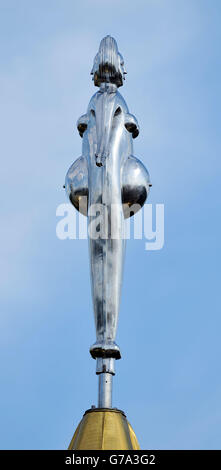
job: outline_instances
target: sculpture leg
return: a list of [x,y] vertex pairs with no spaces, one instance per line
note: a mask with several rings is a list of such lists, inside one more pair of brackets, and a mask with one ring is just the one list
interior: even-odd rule
[[108,229],[107,239],[99,238],[95,240],[90,238],[91,281],[93,297],[95,320],[97,338],[95,344],[89,349],[93,358],[101,357],[108,358],[112,357],[118,359],[120,358],[120,351],[115,342],[120,300],[123,268],[125,240],[122,237],[122,227],[124,223],[123,211],[121,204],[113,208],[113,211],[118,212],[118,215],[114,214],[110,215],[108,210],[108,219],[114,218],[116,226],[116,231],[120,233],[118,239],[111,238],[111,234]]

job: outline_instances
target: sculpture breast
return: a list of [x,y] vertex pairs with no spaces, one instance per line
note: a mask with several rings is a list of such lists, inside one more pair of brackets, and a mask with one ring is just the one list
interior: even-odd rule
[[[125,101],[115,87],[105,84],[92,98],[89,104],[87,113],[80,117],[77,123],[77,127],[80,135],[83,139],[82,154],[71,166],[67,174],[65,186],[69,198],[75,208],[87,216],[88,200],[86,205],[86,198],[89,198],[89,176],[88,169],[90,166],[90,177],[95,165],[99,167],[105,166],[105,161],[107,157],[111,160],[114,167],[118,167],[118,173],[120,180],[121,201],[123,205],[124,218],[128,218],[138,210],[138,204],[142,207],[149,193],[149,189],[151,186],[149,174],[145,167],[138,158],[133,156],[133,145],[132,138],[138,137],[139,131],[139,127],[136,118],[129,112]],[[137,205],[134,209],[135,212],[131,211],[132,205]],[[97,172],[98,179],[100,179],[101,173]],[[102,201],[98,199],[96,202]]]

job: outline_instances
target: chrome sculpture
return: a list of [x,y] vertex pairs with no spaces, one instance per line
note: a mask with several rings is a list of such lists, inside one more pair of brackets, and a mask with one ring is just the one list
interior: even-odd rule
[[142,207],[148,195],[151,184],[148,172],[140,160],[133,155],[133,139],[139,135],[139,128],[137,120],[134,115],[130,114],[126,102],[118,91],[125,78],[124,60],[118,49],[115,39],[110,36],[105,36],[102,40],[91,71],[94,83],[99,89],[92,97],[88,106],[87,113],[80,117],[77,123],[77,127],[80,135],[83,139],[82,154],[70,167],[66,177],[65,186],[68,197],[75,208],[88,217],[90,262],[92,291],[96,331],[96,342],[90,349],[91,356],[97,360],[97,367],[96,372],[99,376],[99,391],[98,408],[112,408],[112,377],[115,373],[114,367],[115,359],[120,359],[121,355],[119,347],[115,342],[120,300],[124,258],[125,241],[124,230],[124,219],[129,217]]

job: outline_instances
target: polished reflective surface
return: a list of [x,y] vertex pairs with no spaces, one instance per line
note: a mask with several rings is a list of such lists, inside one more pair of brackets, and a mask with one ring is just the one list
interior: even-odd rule
[[[95,58],[92,72],[94,84],[100,88],[92,97],[88,106],[87,113],[81,116],[76,124],[80,135],[83,139],[82,154],[69,169],[66,178],[65,186],[68,197],[77,210],[88,216],[91,280],[96,332],[96,343],[90,348],[91,356],[103,362],[104,371],[99,363],[98,374],[113,374],[111,368],[107,370],[105,363],[107,358],[120,359],[120,348],[115,343],[120,301],[125,246],[124,227],[124,219],[131,216],[144,204],[149,192],[150,184],[149,174],[140,160],[133,155],[133,138],[137,137],[139,133],[138,123],[134,115],[130,114],[126,103],[117,88],[122,86],[126,71],[122,55],[118,52],[117,43],[112,37],[108,36],[101,41],[99,50]],[[100,389],[104,398],[99,397],[99,406],[106,406],[104,383],[100,380]],[[104,207],[104,216],[100,214],[100,206]],[[137,208],[132,208],[135,203]],[[108,403],[110,408],[110,399]]]

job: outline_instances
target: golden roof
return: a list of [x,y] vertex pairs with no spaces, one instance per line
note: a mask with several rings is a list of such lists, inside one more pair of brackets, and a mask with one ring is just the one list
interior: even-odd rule
[[140,449],[136,436],[131,426],[127,420],[125,415],[122,411],[115,409],[102,409],[97,408],[86,411],[75,432],[69,446],[68,450],[136,450]]

